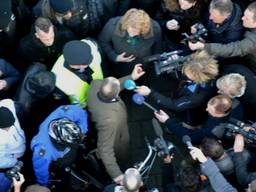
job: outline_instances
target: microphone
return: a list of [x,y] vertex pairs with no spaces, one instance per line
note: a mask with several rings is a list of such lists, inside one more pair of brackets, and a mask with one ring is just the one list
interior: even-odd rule
[[192,142],[191,144],[191,139],[188,135],[184,135],[182,138],[183,143],[187,145],[188,148],[193,147]]
[[162,146],[164,154],[167,155],[169,154],[169,150],[166,142],[163,137],[163,132],[161,127],[158,121],[154,118],[152,120],[152,124],[155,132],[158,137],[159,137],[160,141],[160,145]]
[[132,99],[135,103],[139,105],[143,105],[143,104],[149,108],[150,109],[154,111],[154,112],[157,111],[159,111],[148,103],[146,101],[145,103],[145,98],[141,95],[139,93],[135,93],[132,97]]
[[124,81],[124,88],[128,90],[134,90],[136,88],[136,84],[133,80],[129,79],[128,79]]

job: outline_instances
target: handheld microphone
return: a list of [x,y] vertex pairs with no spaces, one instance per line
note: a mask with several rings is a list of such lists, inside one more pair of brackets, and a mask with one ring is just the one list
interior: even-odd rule
[[161,144],[165,155],[168,155],[169,154],[169,150],[166,142],[163,137],[163,132],[161,127],[158,121],[154,118],[152,120],[152,124],[155,132],[157,136],[158,136],[160,140],[160,144]]
[[188,135],[184,135],[182,138],[183,143],[187,145],[188,148],[193,147],[192,142],[191,144],[191,139]]
[[128,79],[124,81],[124,88],[128,90],[134,90],[136,88],[136,84],[133,80],[129,79]]
[[145,103],[145,98],[141,95],[137,93],[135,93],[132,97],[132,99],[135,103],[139,105],[143,105],[143,104],[149,108],[150,109],[154,111],[154,112],[157,111],[159,111],[148,103],[146,101]]

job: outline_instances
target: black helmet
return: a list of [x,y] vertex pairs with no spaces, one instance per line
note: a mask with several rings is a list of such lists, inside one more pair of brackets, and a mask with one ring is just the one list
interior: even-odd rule
[[60,119],[52,121],[50,126],[52,131],[49,132],[50,136],[57,141],[57,143],[68,145],[77,144],[81,144],[84,138],[80,127],[72,121],[68,119],[64,118],[63,118],[61,119]]

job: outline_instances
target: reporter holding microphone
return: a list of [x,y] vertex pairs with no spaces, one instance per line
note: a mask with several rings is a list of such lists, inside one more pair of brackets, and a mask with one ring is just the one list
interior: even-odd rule
[[177,85],[177,90],[173,90],[170,95],[176,95],[172,97],[165,96],[150,88],[146,86],[137,86],[135,92],[147,97],[154,102],[155,102],[158,107],[161,108],[167,109],[173,112],[189,127],[195,127],[203,123],[202,121],[207,113],[203,109],[209,99],[217,92],[215,84],[215,79],[218,74],[218,65],[216,60],[205,52],[203,51],[192,54],[188,60],[183,64],[182,72],[184,76],[180,79],[177,79],[181,82]]

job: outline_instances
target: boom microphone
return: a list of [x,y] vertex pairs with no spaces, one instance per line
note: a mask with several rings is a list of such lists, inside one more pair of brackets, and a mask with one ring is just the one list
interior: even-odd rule
[[187,145],[188,148],[193,147],[192,142],[191,144],[191,139],[188,135],[184,135],[182,138],[183,143]]
[[159,111],[148,103],[146,101],[145,103],[145,98],[141,95],[139,93],[135,93],[132,97],[132,99],[136,104],[140,105],[144,104],[146,106],[150,109],[154,111],[154,112],[157,111]]

